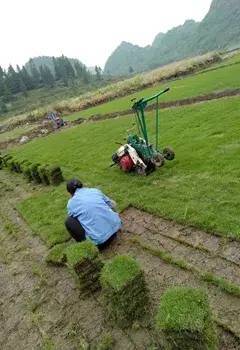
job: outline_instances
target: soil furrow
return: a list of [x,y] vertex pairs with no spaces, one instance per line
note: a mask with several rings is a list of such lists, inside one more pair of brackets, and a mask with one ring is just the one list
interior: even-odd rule
[[[235,89],[229,89],[222,91],[216,91],[209,93],[205,95],[201,95],[193,97],[185,98],[179,100],[164,102],[159,103],[160,109],[172,108],[191,105],[200,103],[229,97],[238,96],[240,95],[240,87]],[[127,110],[123,110],[110,113],[106,113],[97,115],[92,115],[85,121],[98,121],[108,119],[113,119],[122,116],[124,116],[135,113],[131,108]],[[147,112],[155,109],[157,105],[153,104],[146,108]],[[80,117],[80,118],[72,122],[74,124],[82,123],[84,119]]]
[[[145,350],[150,348],[154,340],[154,333],[151,324],[146,328],[129,329],[124,332],[110,324],[106,323],[104,317],[104,306],[102,302],[100,293],[83,298],[80,294],[72,276],[66,269],[46,265],[44,259],[47,253],[47,249],[37,236],[33,236],[30,229],[15,209],[16,202],[38,191],[40,187],[34,189],[23,181],[11,174],[0,171],[0,195],[1,199],[0,216],[1,225],[0,230],[0,277],[1,281],[0,288],[1,297],[0,308],[0,348],[11,350],[16,349],[23,350],[50,348],[53,344],[56,349],[67,350],[73,350],[80,347],[82,343],[96,344],[105,333],[110,333],[115,340],[115,345],[113,349]],[[177,267],[165,262],[131,242],[131,233],[123,232],[115,242],[105,252],[103,257],[107,259],[117,254],[130,254],[138,260],[144,271],[149,288],[152,302],[150,309],[151,323],[154,319],[155,311],[163,291],[174,285],[186,285],[194,287],[204,288],[208,294],[215,318],[223,326],[218,329],[220,340],[219,350],[233,350],[240,349],[240,340],[233,335],[240,337],[240,299],[224,292],[218,288],[197,278],[195,274]],[[143,231],[139,237],[144,240],[143,233],[147,231],[147,241],[156,247],[161,241],[156,233],[146,229],[137,218],[135,223],[132,217],[141,215],[145,226],[155,218],[144,213],[129,209],[122,214],[125,225],[134,222],[134,232],[139,226],[143,226]],[[171,249],[177,249],[180,243],[170,238],[159,235],[164,240],[161,247],[171,243]],[[221,245],[211,241],[211,235],[206,234],[209,239],[212,254],[218,254]],[[170,231],[173,237],[176,233],[176,226],[172,227],[172,222],[164,221],[166,225],[165,232]],[[230,246],[228,241],[223,251],[227,254]],[[208,250],[203,250],[205,254],[210,254]],[[184,253],[178,252],[179,256]]]
[[204,254],[208,253],[208,256],[213,258],[216,257],[226,260],[230,265],[232,264],[236,265],[236,271],[240,274],[240,251],[240,242],[232,239],[228,239],[217,234],[211,234],[192,227],[183,226],[172,221],[166,220],[141,211],[134,208],[127,208],[122,215],[126,228],[135,233],[140,235],[147,231],[152,232],[152,236],[155,240],[161,236],[171,239],[176,242],[176,246],[179,246],[179,243],[196,249]]
[[21,186],[9,191],[14,185],[14,176],[0,172],[0,177],[6,191],[0,190],[1,199],[0,216],[0,240],[1,244],[0,255],[0,293],[1,297],[0,304],[0,348],[6,350],[27,350],[49,348],[65,350],[74,350],[80,347],[85,341],[89,344],[96,344],[105,333],[111,333],[115,341],[115,349],[126,349],[133,350],[137,348],[135,343],[129,336],[119,329],[105,323],[103,307],[99,303],[92,295],[82,298],[71,274],[65,269],[49,266],[44,261],[47,249],[39,239],[33,234],[14,208],[16,201],[30,193],[28,185],[22,182]]
[[[166,288],[177,285],[191,286],[193,287],[205,289],[209,297],[210,303],[216,320],[218,321],[227,328],[231,329],[239,339],[239,350],[240,348],[240,299],[221,290],[217,287],[209,284],[197,278],[196,274],[169,264],[163,261],[158,257],[152,255],[151,252],[142,251],[140,244],[133,245],[131,240],[130,233],[123,233],[122,243],[121,241],[117,246],[116,244],[115,253],[124,254],[128,253],[135,256],[142,266],[151,292],[151,300],[153,301],[154,307],[157,307],[161,294]],[[109,255],[112,256],[114,251],[110,251]]]

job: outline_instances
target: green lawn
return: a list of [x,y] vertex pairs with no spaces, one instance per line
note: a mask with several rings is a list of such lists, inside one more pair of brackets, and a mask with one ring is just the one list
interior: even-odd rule
[[0,133],[0,142],[3,142],[12,140],[21,136],[28,132],[36,127],[36,125],[23,125],[25,126],[18,127],[12,130],[2,133]]
[[[240,172],[239,163],[240,141],[239,137],[240,123],[240,97],[235,97],[182,108],[162,111],[161,116],[162,146],[171,145],[176,153],[176,160],[168,163],[162,168],[147,177],[125,174],[116,167],[110,168],[111,156],[117,147],[116,142],[121,142],[126,135],[126,131],[131,127],[133,119],[128,116],[117,119],[93,123],[87,123],[44,138],[37,139],[16,149],[14,153],[21,159],[28,159],[42,163],[60,163],[66,178],[79,177],[86,185],[100,188],[117,201],[121,210],[130,204],[155,214],[176,220],[183,223],[192,224],[207,230],[220,232],[225,235],[240,237],[240,224],[239,220],[240,204],[239,179]],[[63,224],[68,196],[65,190],[65,184],[24,201],[19,207],[22,214],[32,227],[34,231],[42,236],[49,244],[64,241],[67,237]],[[150,125],[154,127],[154,118],[149,117]]]
[[75,113],[65,117],[66,120],[74,120],[80,117],[84,117],[85,118],[97,114],[97,115],[115,112],[130,109],[132,104],[131,99],[135,97],[138,99],[144,97],[148,97],[165,88],[170,86],[171,91],[161,97],[162,102],[178,100],[205,94],[215,91],[221,91],[226,89],[239,88],[240,86],[240,64],[233,64],[235,65],[225,66],[215,70],[203,72],[202,73],[166,83],[162,83],[153,87],[148,88],[124,97],[112,100],[111,102],[106,103],[84,110]]

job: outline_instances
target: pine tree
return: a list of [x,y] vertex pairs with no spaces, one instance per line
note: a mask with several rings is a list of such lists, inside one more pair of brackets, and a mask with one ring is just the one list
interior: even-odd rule
[[101,80],[102,78],[102,71],[101,67],[95,66],[95,68],[96,76],[97,80]]
[[68,80],[72,80],[71,81],[75,78],[75,72],[73,68],[71,63],[67,57],[64,57],[64,62],[67,76]]
[[54,77],[49,67],[47,66],[45,66],[46,81],[48,86],[51,87],[53,87],[55,83]]
[[21,76],[22,80],[24,83],[28,91],[29,90],[30,90],[34,88],[34,83],[33,79],[26,69],[25,66],[23,66],[19,73]]
[[5,113],[8,111],[6,104],[4,102],[0,102],[0,113],[4,114]]
[[132,66],[129,66],[129,74],[131,74],[135,71],[134,70]]
[[37,88],[39,86],[40,82],[40,74],[32,58],[31,60],[30,58],[29,62],[30,66],[30,70],[31,74],[33,80],[34,88]]
[[41,83],[42,81],[43,86],[53,87],[54,85],[54,77],[51,72],[48,66],[44,65],[44,66],[41,65],[39,69],[41,78]]
[[65,86],[66,85],[67,87],[68,83],[68,75],[65,63],[65,59],[63,55],[61,57],[57,58],[57,62],[59,74],[60,76],[60,80],[62,80]]
[[16,72],[12,66],[13,65],[10,65],[7,72],[7,77],[6,77],[9,88],[12,93],[15,94],[21,91],[21,87],[22,87],[21,83],[21,79],[17,72]]
[[91,76],[87,69],[85,65],[83,67],[83,81],[86,85],[87,84],[90,82],[90,76]]
[[61,73],[59,65],[59,59],[54,57],[52,57],[53,65],[54,66],[55,80],[57,81],[61,79]]
[[76,75],[78,79],[82,78],[83,74],[83,68],[82,64],[78,61],[75,61],[74,63],[74,67],[76,74]]
[[5,80],[4,86],[4,90],[2,100],[5,103],[10,102],[12,99],[12,94],[7,82],[7,80]]
[[0,67],[0,96],[3,96],[4,90],[4,72],[1,66]]
[[21,73],[20,67],[17,64],[17,73],[18,77],[19,89],[20,92],[26,93],[27,89],[27,88],[22,78]]

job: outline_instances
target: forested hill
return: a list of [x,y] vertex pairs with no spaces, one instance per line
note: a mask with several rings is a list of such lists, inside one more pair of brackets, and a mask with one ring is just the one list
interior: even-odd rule
[[95,76],[89,72],[86,66],[76,59],[67,58],[67,57],[63,55],[59,57],[52,57],[44,56],[31,59],[21,68],[18,65],[15,69],[11,64],[5,71],[0,67],[0,113],[7,113],[7,104],[14,100],[16,94],[21,93],[25,94],[30,90],[38,89],[43,87],[66,86],[87,85],[94,80],[101,80],[101,68],[96,66],[95,69]]
[[205,53],[212,50],[233,49],[240,46],[240,0],[213,0],[209,12],[201,22],[196,22],[192,20],[188,20],[181,26],[176,27],[166,33],[159,33],[155,38],[152,44],[144,48],[124,42],[121,43],[108,59],[104,69],[105,73],[113,75],[125,75],[131,73],[152,69],[165,64],[188,57]]
[[[31,72],[31,65],[34,64],[38,70],[39,70],[41,66],[47,66],[50,70],[52,74],[55,74],[56,61],[59,60],[59,57],[43,56],[38,56],[40,57],[35,57],[31,59],[25,64],[25,68],[27,69],[30,74]],[[71,64],[73,68],[79,66],[77,65],[84,66],[84,64],[77,59],[69,58],[67,58],[68,60]]]

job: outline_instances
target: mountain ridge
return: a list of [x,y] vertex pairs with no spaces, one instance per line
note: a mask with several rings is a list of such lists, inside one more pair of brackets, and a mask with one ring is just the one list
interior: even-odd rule
[[193,56],[216,50],[231,49],[240,46],[240,0],[213,0],[211,4],[208,12],[201,22],[197,22],[193,20],[186,20],[184,24],[173,28],[165,33],[158,33],[155,37],[151,45],[143,47],[129,43],[123,42],[119,45],[109,57],[105,65],[104,72],[111,75],[125,75],[155,68],[162,65]]

